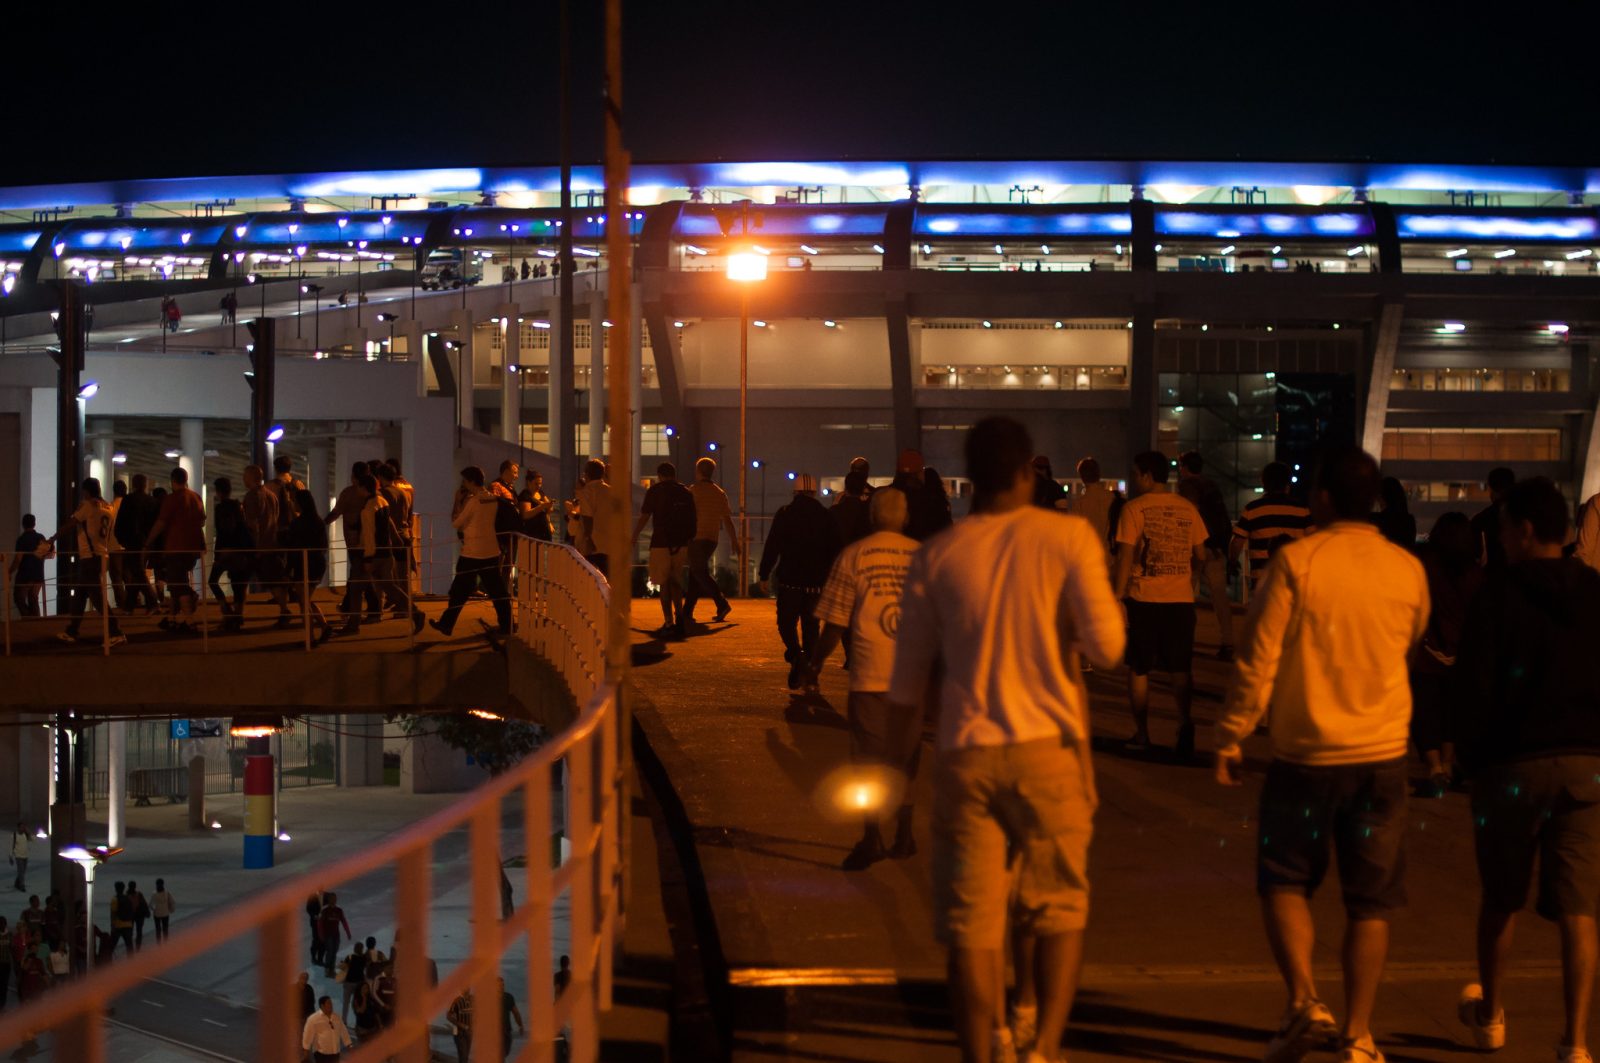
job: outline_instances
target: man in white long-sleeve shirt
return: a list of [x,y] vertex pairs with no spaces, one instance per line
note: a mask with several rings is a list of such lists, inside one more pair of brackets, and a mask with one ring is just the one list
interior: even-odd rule
[[453,526],[462,533],[462,545],[449,595],[447,608],[437,621],[429,621],[430,626],[446,635],[451,634],[464,604],[480,583],[494,605],[500,634],[509,634],[511,626],[509,592],[499,564],[500,550],[495,531],[495,518],[499,502],[485,487],[483,470],[476,466],[468,466],[461,471],[462,482],[458,508],[452,519]]
[[1430,609],[1424,568],[1410,553],[1386,541],[1369,520],[1381,479],[1376,461],[1356,448],[1338,448],[1323,456],[1312,501],[1313,519],[1323,531],[1279,548],[1252,603],[1249,629],[1216,730],[1218,781],[1236,786],[1242,741],[1270,707],[1273,760],[1262,791],[1256,878],[1269,940],[1289,994],[1288,1008],[1265,1057],[1271,1063],[1300,1060],[1314,1047],[1341,1038],[1331,1012],[1319,1001],[1311,970],[1315,930],[1308,901],[1328,870],[1330,849],[1336,852],[1347,921],[1344,949],[1346,1005],[1342,1042],[1345,1063],[1383,1063],[1368,1026],[1388,946],[1390,914],[1404,905],[1404,842],[1407,793],[1406,757],[1411,706],[1407,659],[1424,632]]
[[[992,417],[975,426],[966,439],[967,470],[976,490],[973,515],[927,541],[913,559],[902,598],[889,702],[909,709],[936,695],[939,713],[932,861],[936,934],[950,947],[949,976],[964,1060],[984,1062],[991,1059],[993,1023],[999,1005],[1008,905],[1036,944],[1034,968],[1038,984],[1037,1059],[1056,1060],[1076,987],[1088,906],[1087,853],[1096,801],[1089,750],[1088,700],[1081,676],[1080,652],[1098,667],[1109,667],[1122,655],[1125,638],[1120,611],[1112,595],[1102,542],[1085,520],[1032,506],[1034,446],[1022,424]],[[927,690],[938,662],[944,667],[936,693]],[[1013,853],[1017,862],[1014,893],[1007,863]]]

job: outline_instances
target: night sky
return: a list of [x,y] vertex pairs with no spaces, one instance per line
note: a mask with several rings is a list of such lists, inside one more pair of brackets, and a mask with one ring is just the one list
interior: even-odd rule
[[[786,4],[638,1],[627,4],[626,135],[637,160],[1020,157],[1345,159],[1586,164],[1600,162],[1600,84],[1585,57],[1600,23],[1592,4],[1560,4],[1478,18],[1466,8],[1395,4],[1364,8],[1282,2],[1255,12],[1240,3]],[[96,178],[556,162],[558,10],[552,0],[511,5],[442,4],[409,9],[345,4],[139,8],[54,25],[38,12],[8,16],[0,185]],[[599,151],[600,0],[574,0],[575,149],[580,162]]]

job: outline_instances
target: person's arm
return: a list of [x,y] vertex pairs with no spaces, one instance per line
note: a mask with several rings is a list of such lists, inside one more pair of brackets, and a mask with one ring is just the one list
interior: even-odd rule
[[787,533],[787,510],[783,510],[774,516],[771,527],[763,547],[758,569],[758,579],[764,584],[768,581],[772,572],[782,555],[785,544],[784,540]]
[[920,711],[942,645],[938,620],[929,589],[925,553],[919,550],[913,557],[901,597],[901,616],[895,642],[895,651],[888,699],[892,704],[911,711]]
[[1245,637],[1234,667],[1234,675],[1213,731],[1217,749],[1218,781],[1235,782],[1232,771],[1242,757],[1239,744],[1254,728],[1269,706],[1274,683],[1282,655],[1284,639],[1293,610],[1295,591],[1282,553],[1274,557],[1252,602]]
[[840,643],[847,630],[845,627],[832,622],[827,622],[820,634],[809,661],[809,666],[813,677],[817,676],[833,651]]
[[1117,550],[1117,560],[1113,582],[1113,593],[1116,600],[1122,601],[1126,594],[1132,571],[1134,549],[1142,533],[1142,520],[1138,515],[1138,510],[1125,505],[1119,515],[1113,542],[1126,548]]
[[375,539],[375,524],[377,508],[370,501],[362,507],[360,514],[360,543],[363,558],[371,558],[376,554]]
[[635,545],[644,528],[651,521],[651,514],[648,510],[640,513],[632,534],[632,540]]
[[1133,557],[1131,548],[1117,552],[1115,575],[1112,581],[1114,598],[1119,602],[1125,597],[1132,570]]
[[517,1023],[519,1033],[524,1033],[526,1028],[522,1017],[514,999],[510,1002],[510,1013],[515,1019]]
[[350,926],[343,910],[339,908],[339,918],[344,930],[346,938],[354,938]]
[[1595,496],[1584,506],[1576,540],[1575,554],[1592,568],[1600,569],[1600,496]]
[[453,512],[452,525],[455,530],[464,530],[472,514],[472,504],[475,500],[468,495],[465,502]]

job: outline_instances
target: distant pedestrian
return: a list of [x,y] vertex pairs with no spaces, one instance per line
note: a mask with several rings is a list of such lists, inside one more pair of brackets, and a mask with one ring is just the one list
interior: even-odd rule
[[365,979],[349,988],[353,990],[350,999],[357,1037],[364,1040],[376,1034],[382,1027],[381,1009],[375,997],[370,981]]
[[309,925],[309,939],[311,963],[316,966],[322,966],[322,943],[320,917],[323,902],[320,890],[310,895],[304,906]]
[[153,919],[155,936],[158,943],[165,940],[169,932],[170,919],[177,906],[173,895],[167,890],[163,879],[157,878],[156,888],[149,901],[151,915]]
[[36,519],[34,514],[29,513],[22,516],[22,531],[15,543],[15,551],[8,565],[8,573],[12,583],[12,599],[21,617],[40,617],[45,573],[41,547],[48,551],[47,539],[36,530]]
[[1032,466],[1035,474],[1033,504],[1042,508],[1064,510],[1068,508],[1068,498],[1067,493],[1054,477],[1053,469],[1049,458],[1043,454],[1033,457]]
[[159,625],[182,634],[195,634],[189,620],[195,616],[198,599],[189,582],[189,576],[205,553],[204,530],[206,515],[200,496],[188,487],[188,471],[180,466],[172,469],[170,475],[171,490],[161,499],[159,514],[147,542],[159,545],[158,573],[171,595],[171,615]]
[[462,990],[449,1007],[447,1016],[455,1046],[457,1057],[457,1063],[469,1063],[474,1026],[474,1002],[472,990],[468,987]]
[[509,459],[502,462],[496,479],[487,485],[497,502],[495,529],[500,551],[502,572],[509,581],[514,559],[514,541],[521,528],[520,512],[517,503],[517,490],[516,481],[519,470],[518,462]]
[[1174,752],[1182,760],[1194,755],[1194,726],[1191,714],[1193,642],[1196,625],[1192,567],[1205,561],[1207,532],[1204,520],[1193,504],[1167,487],[1172,462],[1162,452],[1150,451],[1135,455],[1130,486],[1134,494],[1120,512],[1116,536],[1119,549],[1112,583],[1127,615],[1127,663],[1129,667],[1129,702],[1136,729],[1126,748],[1139,752],[1152,747],[1148,725],[1151,672],[1163,672],[1169,677],[1179,720]]
[[657,466],[657,480],[645,493],[632,539],[634,546],[647,523],[651,524],[648,559],[648,574],[650,581],[658,589],[664,622],[657,635],[683,637],[687,633],[683,607],[684,595],[683,578],[688,569],[688,548],[697,531],[697,503],[691,491],[677,480],[675,468],[669,461]]
[[887,856],[906,858],[917,852],[913,836],[911,784],[920,761],[922,715],[891,704],[888,696],[904,581],[919,544],[902,533],[907,521],[905,495],[893,490],[874,493],[871,504],[874,533],[844,548],[834,562],[815,610],[818,620],[826,624],[808,661],[807,688],[815,689],[818,675],[832,650],[848,633],[851,641],[850,686],[847,708],[851,737],[850,754],[853,765],[890,772],[887,789],[897,789],[902,796],[895,817],[894,847],[886,849],[880,822],[886,807],[866,808],[863,836],[843,861],[844,870],[860,870]]
[[174,333],[178,331],[183,315],[176,299],[168,299],[166,307],[166,324],[168,331]]
[[1505,498],[1516,482],[1515,471],[1506,467],[1497,467],[1490,470],[1486,479],[1491,503],[1472,517],[1472,527],[1478,539],[1478,560],[1485,568],[1498,569],[1506,564],[1505,553],[1500,540],[1502,526],[1500,517]]
[[1262,496],[1246,503],[1234,530],[1234,538],[1230,546],[1230,560],[1237,560],[1241,553],[1245,554],[1252,585],[1264,578],[1269,561],[1280,548],[1309,534],[1312,525],[1310,510],[1294,499],[1289,492],[1293,477],[1290,467],[1285,463],[1271,462],[1261,472]]
[[134,951],[133,930],[133,914],[132,905],[127,895],[127,888],[124,882],[119,881],[114,883],[114,894],[109,903],[111,938],[107,952],[107,959],[114,957],[116,946],[119,941],[124,944],[126,954],[131,956]]
[[1180,456],[1177,492],[1193,504],[1201,516],[1205,530],[1204,558],[1194,572],[1195,593],[1198,600],[1199,585],[1206,588],[1221,633],[1217,660],[1232,661],[1234,654],[1233,609],[1228,593],[1229,548],[1232,538],[1234,524],[1220,490],[1210,478],[1204,475],[1204,460],[1198,451],[1189,451]]
[[134,930],[134,941],[135,949],[142,949],[142,937],[145,924],[150,917],[151,913],[147,898],[139,891],[135,882],[131,880],[128,883],[128,899]]
[[[610,580],[612,576],[609,565],[610,559],[606,553],[610,541],[609,530],[615,517],[612,513],[613,488],[607,481],[605,464],[597,459],[590,459],[585,466],[584,483],[578,496],[584,533],[593,551],[585,559]],[[616,578],[624,578],[627,572],[619,571]]]
[[688,549],[688,585],[683,605],[679,613],[681,628],[680,637],[687,635],[695,607],[701,597],[710,597],[716,605],[715,622],[722,623],[731,611],[731,605],[717,584],[710,570],[711,561],[717,549],[720,536],[725,529],[731,548],[738,549],[739,538],[726,494],[715,481],[717,466],[714,459],[702,457],[695,463],[695,481],[689,488],[695,500],[696,528]]
[[1056,1060],[1075,994],[1089,899],[1087,860],[1095,804],[1087,697],[1079,665],[1079,653],[1108,668],[1123,652],[1124,630],[1094,531],[1083,520],[1034,508],[1033,443],[1022,424],[994,416],[977,424],[966,437],[967,474],[974,487],[973,514],[914,554],[900,605],[889,700],[903,712],[920,715],[929,696],[939,703],[932,856],[933,902],[938,939],[948,947],[950,992],[963,1059],[989,1059],[996,1038],[995,1018],[1004,993],[1002,974],[1008,910],[1027,913],[1017,932],[1032,942],[1038,992],[1037,1051],[1046,1060]]
[[500,552],[495,530],[496,498],[485,489],[483,470],[476,466],[468,466],[461,471],[462,500],[451,522],[463,537],[446,608],[438,619],[428,621],[429,626],[447,636],[451,634],[462,609],[473,592],[481,587],[490,598],[495,609],[498,632],[503,635],[511,633],[511,615],[508,587],[500,569]]
[[1485,572],[1475,563],[1476,543],[1468,518],[1460,512],[1448,512],[1439,517],[1419,553],[1427,578],[1431,608],[1427,629],[1411,661],[1410,676],[1413,703],[1411,728],[1412,742],[1424,761],[1429,778],[1421,792],[1425,796],[1442,797],[1455,781],[1454,732],[1458,712],[1448,689],[1460,651],[1460,643],[1471,604],[1482,586]]
[[142,605],[149,614],[155,612],[159,604],[146,574],[147,560],[145,553],[150,532],[159,515],[159,504],[149,490],[149,479],[142,473],[131,475],[129,492],[117,507],[113,534],[123,550],[113,558],[113,565],[121,570],[116,581],[125,590],[125,597],[119,601],[124,615],[131,615],[136,604]]
[[355,942],[351,952],[342,962],[339,978],[343,989],[340,1017],[348,1021],[351,1002],[358,988],[366,983],[368,958],[364,943]]
[[[1312,498],[1318,534],[1282,547],[1273,558],[1257,595],[1225,704],[1215,726],[1217,780],[1224,785],[1239,785],[1240,745],[1270,707],[1272,760],[1260,797],[1257,883],[1269,940],[1287,991],[1287,1007],[1265,1058],[1299,1061],[1313,1046],[1342,1047],[1344,1063],[1383,1063],[1369,1025],[1388,948],[1390,917],[1405,904],[1406,760],[1411,699],[1406,660],[1426,629],[1429,608],[1426,576],[1416,557],[1386,541],[1369,521],[1381,481],[1376,461],[1358,449],[1329,447],[1322,457]],[[1343,953],[1346,1014],[1342,1030],[1319,998],[1312,971],[1315,932],[1309,900],[1325,877],[1334,850],[1347,919]]]
[[[219,476],[213,483],[213,560],[207,582],[216,598],[223,618],[221,627],[225,632],[242,630],[247,592],[251,577],[254,540],[246,523],[242,503],[233,497],[231,479]],[[221,583],[225,576],[234,599],[231,607]]]
[[236,315],[238,302],[235,292],[231,290],[222,296],[219,302],[221,317],[220,323],[224,325],[236,324]]
[[868,506],[873,493],[869,481],[864,458],[858,458],[853,462],[845,480],[844,487],[835,498],[830,511],[838,528],[842,545],[847,546],[871,534],[873,530]]
[[1596,899],[1600,892],[1600,674],[1593,665],[1600,639],[1600,574],[1562,553],[1569,529],[1567,503],[1554,483],[1541,477],[1514,483],[1498,501],[1505,566],[1491,569],[1482,591],[1470,607],[1449,696],[1458,713],[1459,752],[1473,776],[1472,810],[1481,894],[1477,939],[1481,982],[1464,988],[1459,1013],[1479,1049],[1497,1049],[1505,1043],[1507,1027],[1503,993],[1517,913],[1525,907],[1535,882],[1536,911],[1560,930],[1566,1016],[1556,1056],[1561,1063],[1593,1063],[1587,1044],[1587,1028],[1596,968]]
[[14,888],[21,893],[26,891],[25,881],[30,851],[30,836],[25,823],[19,822],[13,836],[10,848],[9,861],[15,868]]
[[1071,501],[1070,510],[1088,521],[1109,553],[1111,540],[1115,529],[1112,519],[1112,511],[1120,496],[1114,487],[1102,482],[1100,464],[1096,458],[1089,456],[1080,460],[1076,468],[1082,486],[1080,491]]
[[306,1019],[302,1032],[301,1044],[312,1063],[335,1063],[340,1057],[342,1048],[349,1047],[354,1043],[342,1018],[334,1013],[332,998],[324,994],[317,1002],[317,1010]]
[[950,501],[945,483],[938,470],[926,465],[923,470],[923,487],[920,496],[921,513],[920,524],[927,538],[951,526],[953,521]]
[[306,610],[310,611],[311,626],[317,640],[322,641],[331,631],[331,625],[313,598],[325,575],[327,566],[327,542],[325,521],[317,514],[315,499],[309,490],[302,488],[293,492],[296,512],[284,537],[288,599],[299,605],[304,618]]
[[787,684],[792,691],[799,688],[806,671],[807,661],[816,646],[820,625],[813,612],[832,564],[839,551],[838,530],[828,512],[816,498],[815,477],[803,473],[796,476],[793,499],[775,513],[757,571],[763,586],[776,592],[778,631],[785,647],[784,658],[790,665]]
[[570,985],[572,976],[570,956],[563,954],[558,958],[558,968],[553,977],[555,994],[559,997]]
[[109,644],[114,646],[126,642],[107,597],[111,553],[113,516],[111,505],[102,499],[100,482],[96,477],[86,477],[81,484],[82,501],[52,540],[75,530],[77,553],[73,581],[74,589],[68,625],[56,636],[63,642],[76,643],[85,608],[91,604],[101,613]]
[[373,622],[380,620],[382,615],[382,602],[378,599],[376,590],[370,583],[354,578],[360,569],[360,514],[367,497],[358,484],[359,477],[369,472],[368,462],[354,462],[348,485],[340,491],[332,508],[324,519],[325,527],[340,519],[347,560],[345,590],[339,606],[339,613],[347,619],[362,609],[364,599],[366,619]]
[[526,1033],[526,1027],[514,996],[506,989],[504,977],[497,977],[497,990],[499,998],[502,1033],[502,1062],[510,1056],[512,1035],[511,1022],[515,1018],[518,1035]]
[[286,574],[281,542],[287,522],[283,516],[282,490],[277,481],[266,482],[264,469],[251,463],[244,468],[243,477],[246,490],[242,503],[245,521],[254,545],[252,566],[254,578],[269,594],[278,607],[277,627],[288,627],[291,620],[285,583]]
[[334,971],[334,966],[338,958],[341,942],[340,933],[341,927],[346,938],[353,937],[345,914],[337,902],[337,893],[328,892],[323,895],[323,905],[318,919],[320,936],[322,943],[321,954],[326,976],[332,978]]
[[1407,495],[1403,484],[1395,477],[1387,476],[1381,481],[1379,508],[1373,515],[1372,520],[1387,540],[1407,550],[1415,550],[1417,543],[1417,520],[1410,512]]

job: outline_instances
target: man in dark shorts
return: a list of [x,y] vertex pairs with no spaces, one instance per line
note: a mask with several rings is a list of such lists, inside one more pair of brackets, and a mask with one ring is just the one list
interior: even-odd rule
[[[1378,494],[1380,474],[1374,459],[1355,448],[1333,448],[1324,456],[1312,501],[1319,533],[1284,545],[1272,558],[1253,607],[1223,710],[1215,726],[1217,779],[1223,785],[1239,785],[1240,744],[1271,706],[1272,761],[1261,794],[1257,882],[1267,934],[1288,993],[1288,1007],[1264,1057],[1268,1063],[1296,1063],[1316,1046],[1341,1046],[1343,1063],[1384,1063],[1369,1027],[1389,940],[1389,917],[1405,903],[1406,758],[1411,704],[1407,659],[1426,629],[1430,603],[1424,570],[1415,556],[1386,540],[1368,519]],[[1330,850],[1335,851],[1347,918],[1344,946],[1346,1016],[1342,1030],[1318,997],[1311,967],[1316,934],[1309,901],[1329,869]]]
[[1526,905],[1538,863],[1536,911],[1559,925],[1565,969],[1566,1028],[1556,1056],[1563,1063],[1592,1063],[1585,1038],[1596,967],[1596,899],[1600,894],[1600,672],[1592,663],[1600,641],[1600,573],[1561,551],[1568,533],[1568,505],[1552,482],[1538,477],[1509,486],[1500,502],[1499,542],[1507,565],[1493,570],[1469,610],[1451,683],[1451,700],[1457,714],[1458,755],[1475,774],[1472,799],[1477,859],[1482,889],[1477,936],[1481,983],[1465,987],[1459,1013],[1478,1049],[1500,1049],[1507,1038],[1501,991],[1517,913]]
[[200,496],[188,487],[188,471],[181,467],[174,467],[170,476],[170,491],[162,500],[160,512],[147,540],[160,550],[156,567],[172,597],[172,615],[161,622],[162,628],[187,634],[195,632],[189,620],[195,615],[198,599],[195,589],[190,586],[188,578],[205,551],[204,530],[206,515]]
[[37,551],[46,538],[37,531],[35,514],[23,514],[22,523],[23,531],[16,541],[14,554],[10,560],[9,567],[13,590],[13,600],[21,617],[40,616],[45,573],[43,559]]
[[1180,721],[1175,750],[1181,759],[1193,756],[1194,729],[1191,717],[1192,666],[1195,620],[1192,566],[1205,563],[1207,532],[1202,516],[1193,504],[1167,487],[1172,462],[1162,452],[1150,451],[1135,456],[1130,486],[1135,494],[1121,509],[1114,538],[1119,546],[1112,584],[1118,598],[1124,602],[1128,624],[1127,655],[1130,706],[1136,730],[1126,747],[1140,752],[1151,747],[1148,725],[1149,675],[1153,670],[1169,675]]

